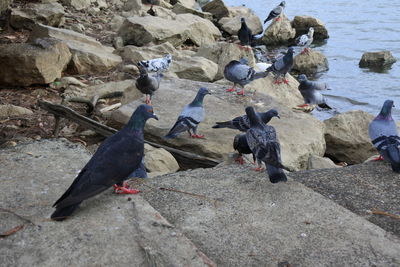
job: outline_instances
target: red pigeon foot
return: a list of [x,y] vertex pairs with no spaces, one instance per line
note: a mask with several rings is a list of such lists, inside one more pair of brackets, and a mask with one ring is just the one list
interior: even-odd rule
[[253,170],[257,172],[261,172],[265,169],[261,167],[258,167]]
[[373,159],[373,161],[377,161],[384,160],[384,159],[380,154],[377,158]]
[[244,163],[243,157],[242,156],[238,156],[235,160],[235,162],[237,162],[241,165],[245,164]]
[[244,96],[245,95],[244,90],[243,88],[240,92],[237,92],[237,95],[241,95]]
[[206,137],[204,135],[192,134],[191,137],[194,138],[199,139],[203,139]]
[[283,83],[288,84],[289,84],[289,81],[287,79],[283,79]]
[[277,79],[275,79],[274,84],[280,84],[282,82]]
[[309,104],[301,104],[303,105],[300,105],[296,106],[301,108],[309,106]]
[[114,193],[119,194],[136,194],[140,192],[140,190],[134,189],[130,189],[128,184],[125,181],[121,187],[115,184],[114,186],[113,184],[114,189]]
[[237,90],[233,87],[225,90],[227,91],[225,92],[233,92]]
[[276,21],[280,21],[280,17],[279,17],[274,20]]

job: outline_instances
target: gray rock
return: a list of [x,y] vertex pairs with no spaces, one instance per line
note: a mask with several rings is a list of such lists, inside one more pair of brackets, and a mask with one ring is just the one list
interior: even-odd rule
[[288,44],[291,39],[295,38],[296,32],[296,31],[292,26],[289,20],[283,12],[280,16],[280,20],[278,21],[273,20],[273,22],[268,26],[260,40],[263,44],[267,45],[273,45]]
[[145,143],[145,166],[149,173],[149,176],[154,176],[154,172],[158,175],[162,175],[175,172],[179,170],[179,165],[175,158],[169,152],[162,148],[156,148],[149,145]]
[[180,3],[178,3],[174,5],[172,11],[177,14],[191,13],[192,14],[196,15],[205,19],[212,20],[213,16],[212,14],[208,12],[204,12],[191,8],[188,7]]
[[370,67],[382,67],[389,66],[394,63],[396,62],[396,58],[392,55],[390,51],[381,51],[379,52],[365,52],[362,56],[361,61],[360,59],[359,65],[361,68]]
[[3,0],[1,1],[0,2],[0,14],[7,10],[9,6],[13,1],[14,0]]
[[230,17],[224,17],[219,20],[218,23],[224,31],[232,35],[237,35],[238,31],[241,26],[241,18],[245,18],[247,26],[252,30],[253,35],[262,33],[263,29],[260,19],[252,10],[246,7],[240,6],[238,7],[229,7]]
[[90,0],[61,0],[61,3],[67,6],[69,6],[75,8],[76,10],[80,10],[85,9],[89,7],[90,7],[92,1]]
[[314,27],[314,40],[324,40],[330,37],[327,30],[323,22],[316,18],[309,16],[295,16],[292,22],[291,23],[292,27],[295,28],[296,32],[296,37],[307,33],[310,27]]
[[10,104],[0,104],[0,118],[12,117],[15,116],[32,115],[33,113],[31,110],[23,107],[17,106]]
[[327,71],[329,70],[329,66],[327,58],[320,52],[315,50],[311,50],[307,53],[301,54],[296,55],[294,58],[294,63],[292,69],[292,70],[302,74],[314,74],[320,72]]
[[229,11],[223,0],[213,0],[211,1],[203,6],[202,5],[202,9],[203,11],[212,13],[214,17],[218,18],[216,19],[222,19],[220,18],[229,16]]
[[308,168],[309,170],[318,169],[334,168],[338,168],[341,166],[336,165],[332,160],[326,157],[322,157],[314,155],[311,155],[308,162]]

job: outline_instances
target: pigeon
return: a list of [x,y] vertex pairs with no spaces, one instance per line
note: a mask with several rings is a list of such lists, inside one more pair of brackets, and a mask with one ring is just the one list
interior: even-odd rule
[[[250,128],[250,123],[248,118],[246,114],[242,116],[236,117],[233,119],[229,121],[221,122],[216,122],[216,125],[212,126],[212,128],[225,128],[236,129],[240,131],[245,132]],[[274,117],[276,117],[280,118],[278,111],[274,109],[270,109],[269,111],[261,113],[257,113],[260,117],[262,122],[266,124]]]
[[271,71],[275,73],[275,79],[274,83],[279,84],[282,82],[280,80],[279,82],[279,78],[282,74],[283,75],[283,79],[282,81],[286,84],[290,83],[285,79],[286,73],[288,73],[291,69],[293,65],[293,57],[294,51],[293,47],[289,47],[285,55],[277,59],[267,70],[267,72],[271,72]]
[[275,18],[276,21],[278,21],[280,20],[280,16],[284,9],[286,4],[285,1],[283,1],[271,11],[268,16],[264,21],[264,24],[268,21]]
[[324,90],[330,90],[327,85],[326,83],[321,83],[308,80],[306,75],[302,74],[298,76],[299,84],[298,88],[303,97],[305,104],[297,106],[300,107],[305,107],[311,105],[317,105],[321,108],[329,109],[333,109],[325,102],[327,102],[325,98],[319,91]]
[[172,56],[169,54],[168,54],[161,58],[157,58],[149,60],[145,60],[139,61],[139,65],[143,66],[149,72],[162,72],[166,71],[169,67],[172,61]]
[[380,112],[369,125],[369,135],[371,139],[372,143],[377,149],[380,155],[380,157],[376,160],[382,159],[389,162],[394,172],[400,173],[400,138],[398,134],[396,122],[393,119],[391,115],[391,111],[394,104],[392,100],[386,100]]
[[310,27],[308,33],[306,34],[304,34],[296,38],[296,40],[295,40],[297,45],[300,46],[304,47],[303,52],[302,50],[301,54],[308,53],[310,49],[309,48],[309,47],[313,41],[314,28],[312,27]]
[[140,163],[138,168],[131,173],[128,177],[129,178],[148,178],[147,172],[144,163],[144,157],[143,157]]
[[266,165],[269,178],[272,183],[284,182],[287,181],[286,175],[282,170],[287,168],[281,163],[280,146],[279,141],[274,127],[267,125],[262,122],[260,118],[255,111],[253,107],[246,107],[246,114],[250,121],[250,129],[246,131],[246,136],[247,142],[252,152],[258,160],[263,161]]
[[178,136],[181,132],[187,131],[192,138],[204,138],[204,135],[199,135],[196,133],[199,123],[203,121],[205,116],[205,110],[204,112],[203,102],[204,96],[211,93],[205,88],[200,88],[196,96],[192,102],[184,107],[176,122],[164,138],[174,138]]
[[141,92],[146,95],[146,98],[145,103],[151,105],[151,100],[152,96],[154,93],[159,87],[161,79],[163,76],[163,74],[159,72],[152,76],[149,76],[147,71],[145,67],[144,67],[140,64],[138,64],[138,65],[140,71],[140,75],[135,84],[137,89]]
[[246,59],[242,58],[241,57],[240,61],[234,60],[230,61],[224,68],[224,77],[228,80],[234,83],[232,88],[226,90],[227,92],[231,92],[236,91],[236,84],[240,85],[242,89],[240,92],[237,92],[238,95],[244,95],[244,86],[254,80],[259,78],[263,78],[267,76],[269,72],[257,72],[251,67],[247,65],[248,63]]
[[[241,165],[244,165],[243,154],[252,154],[253,158],[254,164],[256,163],[256,159],[249,146],[248,145],[245,132],[240,134],[237,134],[234,138],[233,147],[237,152],[238,150],[239,156],[234,160],[237,162]],[[263,170],[262,169],[261,164],[262,164],[260,160],[257,160],[258,167],[254,170],[259,171]]]
[[150,118],[158,119],[154,113],[152,106],[142,104],[136,109],[125,127],[115,134],[107,138],[99,147],[95,154],[83,168],[67,190],[53,205],[56,209],[50,218],[57,221],[63,220],[71,215],[81,202],[100,193],[114,185],[115,193],[130,194],[135,194],[140,191],[128,188],[129,186],[123,182],[132,172],[138,168],[143,157],[144,151],[144,146],[143,129],[147,120]]
[[[240,41],[241,46],[239,47],[246,46],[251,46],[251,40],[252,42],[253,37],[251,29],[249,29],[246,23],[244,18],[241,18],[241,27],[238,32],[238,37]],[[246,48],[247,50],[251,50],[251,47],[250,48]]]

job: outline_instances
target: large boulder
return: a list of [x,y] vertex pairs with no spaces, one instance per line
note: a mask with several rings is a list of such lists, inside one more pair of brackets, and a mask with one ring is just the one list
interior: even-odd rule
[[71,51],[72,55],[72,60],[68,67],[68,72],[75,74],[89,74],[105,72],[112,69],[122,62],[121,57],[113,53],[114,49],[115,48],[104,46],[93,38],[70,30],[57,28],[44,25],[36,25],[33,30],[28,40],[36,40],[37,38],[48,37],[52,37],[65,42]]
[[292,27],[295,28],[296,32],[296,37],[307,33],[310,27],[314,27],[314,40],[323,40],[329,38],[329,35],[327,30],[323,22],[316,18],[309,16],[295,16],[292,22],[291,23]]
[[162,148],[156,148],[145,143],[145,169],[149,172],[149,176],[153,177],[157,175],[162,175],[175,172],[179,170],[179,165],[175,158],[169,152]]
[[54,39],[49,38],[37,39],[37,43],[26,43],[4,44],[0,44],[0,67],[0,85],[27,86],[35,84],[47,84],[52,82],[56,79],[61,77],[61,73],[67,66],[71,59],[71,54],[67,45],[64,43]]
[[381,51],[379,52],[365,52],[362,56],[361,61],[360,59],[359,65],[361,68],[370,67],[382,67],[389,66],[395,62],[396,62],[396,58],[394,57],[390,51]]
[[263,29],[260,19],[250,8],[240,6],[238,7],[229,7],[230,17],[224,17],[219,20],[218,23],[224,31],[232,35],[237,35],[238,31],[241,26],[241,18],[245,18],[247,26],[251,29],[253,34],[257,34],[262,33]]
[[208,12],[204,12],[191,8],[188,7],[180,3],[178,3],[174,5],[172,11],[177,14],[191,13],[192,14],[196,15],[205,19],[212,20],[213,16],[212,14]]
[[197,52],[196,56],[204,57],[208,59],[213,61],[218,64],[218,72],[215,78],[216,80],[224,78],[223,72],[225,67],[230,61],[234,60],[238,60],[243,57],[249,60],[248,61],[250,66],[255,66],[255,60],[254,55],[252,50],[246,50],[242,49],[236,44],[224,42],[216,42],[218,43],[207,44],[200,47]]
[[0,1],[0,14],[1,14],[8,9],[9,5],[14,1],[12,0],[4,0]]
[[261,38],[261,42],[266,45],[276,45],[287,44],[295,37],[296,33],[296,31],[292,26],[289,20],[284,13],[280,15],[280,20],[278,21],[273,20],[271,24],[269,25],[265,31],[263,36]]
[[90,7],[92,0],[61,0],[61,3],[67,6],[72,7],[77,10],[88,9],[86,8]]
[[211,1],[203,6],[202,5],[202,9],[203,11],[212,13],[215,18],[220,19],[223,17],[225,17],[229,16],[229,10],[228,8],[223,1],[224,0],[213,0]]
[[135,16],[127,18],[119,30],[117,35],[121,36],[125,45],[130,44],[138,46],[143,46],[150,43],[157,44],[169,42],[176,47],[186,42],[190,42],[198,46],[215,42],[216,38],[219,38],[221,35],[220,31],[213,25],[211,21],[202,18],[192,14],[180,14],[176,16],[175,20],[171,20],[158,17],[148,16],[141,17]]
[[[294,113],[288,108],[279,104],[269,96],[260,94],[242,97],[227,93],[221,85],[180,79],[164,79],[161,83],[158,91],[156,91],[152,99],[152,103],[155,111],[160,117],[160,121],[148,121],[146,126],[145,135],[148,140],[174,147],[186,151],[220,160],[227,158],[229,153],[233,151],[232,143],[234,135],[239,132],[231,129],[216,129],[210,128],[218,121],[225,121],[244,114],[245,106],[254,105],[260,110],[267,110],[273,108],[277,108],[282,119],[273,119],[271,125],[276,127],[281,144],[283,163],[295,169],[307,169],[309,155],[313,154],[321,156],[325,153],[324,128],[323,123],[308,114]],[[205,87],[212,91],[213,95],[205,97],[205,103],[206,119],[199,125],[198,133],[207,136],[204,140],[190,138],[186,132],[174,139],[163,139],[172,126],[185,105],[191,102],[200,87]],[[112,118],[121,123],[126,123],[134,110],[143,100],[127,103],[112,113]]]
[[191,9],[195,9],[199,7],[196,0],[170,0],[169,2],[175,7],[176,5],[180,5]]
[[301,54],[301,53],[295,56],[294,59],[294,63],[292,69],[292,70],[302,74],[314,74],[320,72],[327,71],[329,70],[329,66],[327,58],[320,52],[314,50],[310,50],[309,52]]
[[0,118],[5,118],[9,117],[18,116],[32,115],[33,113],[31,110],[23,107],[17,106],[10,104],[0,104]]
[[361,163],[376,153],[376,149],[372,145],[368,132],[368,125],[373,120],[374,116],[363,111],[350,111],[335,116],[329,119],[324,121],[325,126],[326,154],[333,158],[337,159],[339,161],[344,161],[351,164]]
[[64,23],[64,16],[65,14],[63,6],[61,4],[54,2],[56,3],[41,3],[29,4],[23,7],[19,8],[15,8],[11,10],[10,20],[10,24],[13,28],[18,29],[25,29],[32,30],[32,29],[36,23],[41,23],[46,25],[58,27]]
[[336,168],[338,168],[341,166],[336,165],[332,160],[326,157],[322,157],[314,155],[311,155],[308,162],[308,168],[309,170],[316,169]]

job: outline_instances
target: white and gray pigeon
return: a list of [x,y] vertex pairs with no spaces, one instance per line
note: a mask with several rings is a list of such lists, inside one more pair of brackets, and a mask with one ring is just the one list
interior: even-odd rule
[[[239,116],[229,121],[221,122],[216,122],[216,124],[211,128],[225,128],[236,129],[240,131],[245,132],[250,128],[250,122],[246,114],[242,116]],[[257,113],[260,117],[262,122],[266,124],[274,117],[280,118],[278,111],[275,109],[271,109],[266,112],[257,112]]]
[[286,174],[282,171],[285,167],[281,161],[280,144],[274,127],[264,124],[256,113],[253,107],[246,107],[246,114],[249,118],[251,127],[246,133],[246,137],[248,145],[253,153],[257,159],[263,161],[266,165],[269,178],[272,183],[284,182],[287,181]]
[[139,65],[141,65],[146,68],[148,72],[162,72],[166,71],[169,67],[172,61],[172,56],[169,54],[168,54],[161,58],[157,58],[148,60],[143,60],[139,62]]
[[379,159],[383,159],[391,164],[392,170],[395,172],[400,173],[400,138],[398,134],[396,122],[394,120],[391,115],[392,107],[394,107],[394,102],[391,100],[386,100],[380,112],[369,125],[369,135],[371,139],[372,143],[377,149],[380,155]]
[[230,61],[224,68],[224,77],[228,80],[234,83],[232,88],[226,90],[227,92],[231,92],[236,91],[236,85],[239,84],[241,88],[241,91],[236,93],[239,95],[244,95],[244,86],[249,83],[256,79],[263,78],[267,76],[269,72],[257,72],[251,67],[247,65],[247,60],[241,57],[240,61],[234,60]]
[[152,96],[157,89],[159,88],[160,82],[163,76],[163,74],[159,72],[152,76],[149,76],[147,70],[143,65],[139,64],[138,65],[138,69],[139,67],[140,74],[135,84],[136,88],[141,92],[146,95],[146,98],[145,103],[147,104],[151,104],[151,100]]
[[271,11],[268,16],[264,21],[264,24],[268,21],[272,19],[275,19],[277,22],[280,18],[281,13],[282,15],[283,9],[284,9],[286,4],[285,1],[283,1]]
[[296,38],[296,41],[295,39],[297,46],[299,46],[304,47],[303,52],[302,50],[301,54],[308,53],[310,49],[309,48],[313,41],[314,28],[312,27],[310,27],[308,33],[306,34],[304,34]]
[[267,72],[274,72],[275,76],[275,80],[274,83],[280,84],[279,78],[282,74],[283,75],[283,79],[282,81],[286,84],[290,83],[285,79],[286,75],[291,69],[294,63],[293,58],[294,51],[293,47],[289,47],[289,48],[284,56],[282,57],[277,58],[275,62],[267,69]]
[[197,93],[196,96],[192,102],[184,107],[176,122],[164,138],[173,138],[177,137],[181,133],[187,131],[192,138],[204,138],[204,135],[197,135],[197,128],[199,123],[203,121],[205,116],[205,111],[203,105],[203,101],[206,94],[211,94],[207,89],[202,87]]
[[307,76],[303,74],[302,74],[298,76],[299,85],[298,88],[303,97],[304,101],[305,104],[301,105],[299,105],[299,107],[303,107],[311,105],[317,105],[321,108],[329,109],[333,109],[327,104],[327,101],[325,97],[319,92],[322,90],[330,90],[327,84],[325,83],[317,82],[308,80]]

